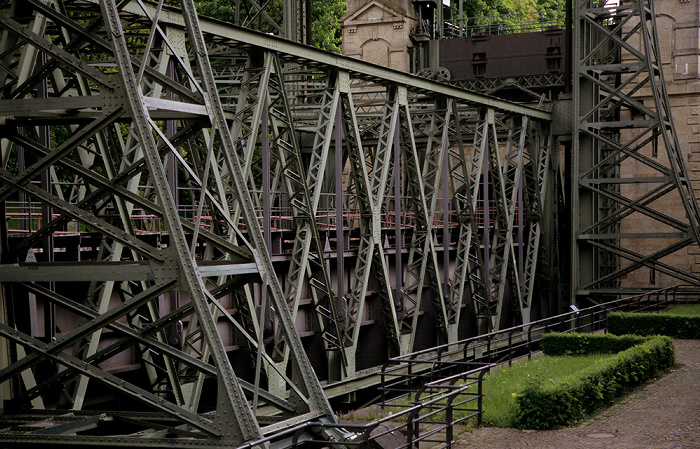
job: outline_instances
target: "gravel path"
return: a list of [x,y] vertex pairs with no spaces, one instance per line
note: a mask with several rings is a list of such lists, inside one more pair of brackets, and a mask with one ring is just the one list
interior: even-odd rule
[[575,427],[549,431],[533,431],[487,427],[478,429],[473,432],[460,434],[452,448],[521,449],[525,448],[552,449],[683,449],[700,448],[700,340],[674,340],[678,367],[662,378],[631,395],[587,421]]

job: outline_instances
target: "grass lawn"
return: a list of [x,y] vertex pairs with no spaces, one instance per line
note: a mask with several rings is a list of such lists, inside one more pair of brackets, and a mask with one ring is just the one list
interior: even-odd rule
[[700,304],[689,304],[687,305],[680,305],[672,306],[658,313],[672,315],[695,316],[700,316]]
[[[493,369],[484,379],[482,390],[484,394],[483,405],[484,412],[483,419],[483,425],[499,427],[511,427],[517,412],[515,408],[515,399],[518,393],[525,387],[534,383],[551,382],[555,379],[568,376],[598,361],[613,356],[608,354],[606,355],[571,356],[542,356],[526,361]],[[370,419],[375,419],[394,413],[398,413],[411,403],[409,399],[404,398],[396,401],[397,406],[388,406],[382,410],[377,409]],[[460,412],[456,409],[454,419],[461,417]],[[404,421],[406,417],[399,417],[397,421]],[[437,418],[442,419],[441,413]]]
[[576,356],[553,357],[547,356],[538,357],[526,362],[515,364],[510,367],[497,368],[484,379],[483,388],[485,396],[483,402],[484,413],[483,420],[484,425],[503,427],[510,427],[516,414],[515,405],[515,399],[518,393],[525,387],[533,383],[551,382],[555,379],[565,377],[598,361],[613,355],[602,355]]

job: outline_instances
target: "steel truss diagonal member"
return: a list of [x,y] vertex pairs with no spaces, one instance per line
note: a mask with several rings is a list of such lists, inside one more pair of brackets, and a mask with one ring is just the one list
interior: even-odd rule
[[[328,368],[332,378],[339,381],[346,368],[346,361],[335,297],[331,286],[316,218],[319,203],[323,190],[330,146],[340,100],[339,77],[343,78],[347,85],[347,73],[338,74],[335,70],[326,74],[326,85],[323,92],[310,160],[304,184],[303,170],[300,160],[301,154],[294,154],[283,173],[288,183],[287,189],[292,207],[296,232],[287,278],[285,294],[293,314],[298,313],[299,304],[303,290],[303,281],[307,279],[317,321],[322,335],[323,343],[328,355]],[[285,360],[288,356],[288,348],[282,338],[277,338],[278,351],[283,351]],[[299,151],[298,144],[295,140],[292,148],[295,152]]]
[[[152,132],[147,125],[149,121],[148,112],[130,62],[129,52],[116,6],[107,2],[101,5],[107,27],[111,35],[116,57],[129,106],[134,118],[133,124],[136,129],[137,137],[143,148],[148,167],[155,178],[155,186],[159,198],[164,207],[164,218],[171,233],[171,242],[178,256],[178,263],[184,278],[184,283],[192,298],[207,343],[211,349],[213,358],[219,371],[217,383],[221,399],[217,405],[217,420],[216,427],[222,436],[243,441],[257,438],[262,435],[254,415],[243,395],[216,329],[216,325],[208,308],[209,297],[206,292],[206,288],[196,266],[190,257],[187,243],[171,192],[167,188],[165,173]],[[196,43],[202,37],[194,36],[193,39]],[[184,7],[190,6],[192,13],[194,8],[191,4]]]
[[[411,199],[413,218],[413,232],[404,281],[401,293],[404,302],[401,323],[401,333],[404,340],[405,352],[413,351],[421,308],[424,286],[429,289],[437,323],[438,333],[437,342],[447,342],[447,317],[444,305],[443,288],[439,280],[437,259],[433,242],[433,221],[437,188],[428,185],[423,179],[431,179],[435,182],[439,181],[442,162],[445,152],[446,135],[449,121],[449,109],[443,111],[436,107],[434,115],[431,120],[431,130],[440,134],[433,149],[432,134],[428,142],[428,147],[424,157],[424,165],[421,169],[413,131],[416,127],[411,122],[410,109],[408,105],[402,109],[400,125],[400,154],[402,158],[396,158],[393,168],[395,176],[394,187],[396,193],[400,190],[401,161],[403,161],[407,187],[407,197]],[[395,214],[399,225],[403,214]],[[401,239],[397,239],[397,253],[400,257],[399,244]],[[440,117],[443,113],[447,115],[447,119]],[[443,120],[440,127],[435,122]]]
[[[80,11],[78,22],[63,14],[75,14],[74,3],[61,4],[56,10],[36,2],[31,3],[70,31],[43,35],[26,33],[22,22],[3,17],[4,45],[10,34],[43,50],[56,71],[49,77],[41,68],[31,76],[43,77],[55,96],[67,95],[63,106],[51,99],[38,99],[38,109],[60,106],[59,116],[40,115],[42,123],[68,123],[68,138],[54,146],[35,142],[34,127],[26,110],[36,104],[34,99],[2,99],[3,113],[22,112],[12,119],[30,124],[24,133],[13,130],[12,139],[3,139],[3,151],[33,154],[28,171],[0,169],[2,187],[13,199],[17,192],[51,205],[61,214],[43,221],[42,228],[19,245],[25,251],[73,218],[83,228],[101,234],[99,260],[120,264],[122,259],[150,264],[153,274],[122,282],[110,293],[107,288],[90,295],[88,310],[73,307],[54,292],[15,284],[15,305],[20,303],[16,290],[22,286],[46,305],[88,320],[74,330],[62,328],[56,342],[44,346],[35,340],[35,330],[19,339],[11,330],[16,323],[8,324],[2,335],[31,349],[26,361],[36,361],[39,354],[69,369],[71,376],[42,378],[42,392],[76,375],[105,380],[118,392],[137,400],[134,385],[93,368],[110,355],[121,354],[123,349],[139,347],[136,358],[152,376],[140,385],[151,385],[142,395],[149,406],[199,430],[195,438],[212,438],[230,445],[262,437],[257,408],[249,404],[251,394],[261,398],[262,408],[274,408],[275,426],[321,418],[334,418],[305,355],[265,246],[217,91],[192,3],[183,4],[185,33],[171,30],[161,24],[162,2],[152,10],[145,8],[141,20],[131,24],[114,2],[101,2],[99,13]],[[227,345],[220,334],[220,315],[257,353],[261,347],[252,328],[238,323],[255,321],[255,307],[234,309],[235,317],[220,303],[242,294],[242,285],[262,281],[276,314],[275,320],[289,347],[291,377],[282,372],[286,397],[274,396],[239,378],[230,363]],[[200,219],[180,216],[175,196],[168,182],[169,169],[161,162],[165,155],[172,156],[203,203],[221,219],[212,230],[200,229]],[[167,228],[167,241],[154,243],[135,236],[132,219],[134,206],[149,212]],[[70,187],[33,185],[31,177],[58,166],[74,175],[79,193],[67,201],[64,194]],[[191,352],[181,354],[167,346],[179,344],[160,336],[183,324],[194,338],[182,344]],[[173,315],[163,305],[164,295],[177,291],[190,306]],[[212,380],[219,399],[213,404],[199,404],[197,388],[212,388]],[[87,387],[82,387],[60,406],[80,408]],[[143,292],[173,276],[179,279],[141,302]],[[112,332],[127,332],[135,342],[120,341],[99,350],[93,342],[108,343],[116,338]],[[239,220],[227,211],[239,207],[246,234],[236,229]],[[75,47],[57,45],[50,40],[74,37]],[[100,50],[86,58],[78,41]],[[4,93],[24,81],[9,77]],[[7,379],[27,370],[12,364]],[[204,387],[192,381],[192,372],[206,378]],[[211,166],[217,182],[210,182],[204,165]],[[135,40],[130,33],[138,28],[149,31]],[[162,119],[173,123],[175,130],[164,132]],[[154,332],[155,340],[139,338],[140,332]],[[205,410],[216,410],[216,416],[197,418]],[[192,159],[184,158],[179,146],[189,149]],[[6,50],[13,54],[21,47],[13,44]],[[13,254],[3,242],[3,257]],[[265,355],[265,369],[275,363]],[[40,282],[40,271],[28,280]],[[102,328],[109,329],[105,338],[98,336]],[[294,154],[285,152],[285,161],[292,161]],[[127,315],[114,315],[128,305]],[[195,68],[190,67],[189,55],[194,55]],[[226,264],[211,265],[217,257]],[[310,205],[307,192],[301,202]],[[72,105],[78,106],[78,114],[71,113]],[[18,397],[27,398],[18,386]],[[122,305],[112,306],[118,296]],[[31,8],[21,12],[31,17]],[[74,357],[62,351],[71,348]],[[140,306],[130,307],[137,298]],[[23,388],[33,390],[27,381]]]
[[[477,212],[481,175],[484,164],[484,139],[486,122],[477,122],[473,129],[474,139],[471,155],[466,154],[464,136],[469,130],[462,131],[460,112],[453,102],[452,110],[455,145],[450,148],[448,162],[449,181],[452,192],[458,230],[457,246],[448,309],[448,322],[451,324],[460,322],[463,306],[466,300],[470,301],[482,330],[491,330],[490,309],[488,305],[487,281],[488,277],[484,258],[478,237]],[[457,326],[450,326],[449,341],[458,341]],[[468,117],[463,118],[467,123]]]
[[[224,158],[237,199],[241,206],[242,214],[248,226],[248,232],[262,279],[267,283],[268,294],[276,311],[276,317],[279,321],[278,325],[282,328],[293,355],[293,376],[292,381],[297,383],[297,388],[292,390],[291,395],[306,395],[295,399],[300,409],[304,411],[302,420],[316,417],[333,418],[333,414],[323,393],[319,382],[306,356],[279,283],[274,271],[269,255],[265,249],[264,239],[257,222],[257,218],[244,182],[244,176],[234,150],[221,103],[218,97],[209,61],[206,55],[203,38],[197,22],[196,12],[192,3],[184,1],[183,6],[192,44],[196,49],[205,100],[210,109],[210,117],[220,135]],[[291,418],[299,420],[299,416]]]
[[[549,248],[541,242],[546,241],[546,224],[543,219],[545,213],[551,205],[548,195],[550,179],[550,162],[554,148],[554,139],[552,135],[546,136],[542,132],[535,131],[535,144],[529,148],[529,154],[531,174],[525,174],[533,177],[531,181],[525,183],[525,203],[527,207],[529,230],[525,242],[527,250],[524,255],[521,248],[520,255],[525,258],[524,263],[518,263],[524,274],[522,281],[523,289],[521,308],[524,323],[530,321],[535,293],[535,282],[538,274],[545,271],[537,268],[541,260],[548,260],[547,253]],[[518,226],[521,226],[522,213],[518,217]],[[536,128],[542,128],[536,124]]]
[[397,128],[401,98],[406,101],[406,88],[400,85],[390,92],[384,107],[374,159],[374,163],[370,174],[366,164],[367,160],[361,150],[362,145],[359,135],[351,135],[358,128],[354,121],[354,111],[351,104],[342,110],[353,114],[349,124],[353,127],[345,135],[355,148],[350,149],[348,155],[361,212],[360,222],[360,245],[358,251],[356,265],[348,299],[347,323],[345,331],[345,344],[348,350],[348,360],[349,372],[355,372],[355,358],[359,343],[360,328],[363,317],[367,291],[370,275],[374,272],[377,283],[377,293],[380,299],[385,330],[391,354],[396,355],[400,353],[400,335],[396,310],[385,259],[382,238],[381,210],[389,183],[388,178],[393,158],[392,146]]

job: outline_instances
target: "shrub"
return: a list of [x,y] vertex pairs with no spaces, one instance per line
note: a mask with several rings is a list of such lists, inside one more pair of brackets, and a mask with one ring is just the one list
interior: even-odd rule
[[572,425],[599,409],[610,404],[617,398],[649,380],[667,372],[675,362],[673,343],[669,337],[654,337],[623,351],[612,357],[604,359],[571,376],[545,383],[534,384],[525,388],[516,398],[519,409],[516,420],[516,427],[535,429],[552,429]]
[[615,335],[601,334],[554,333],[544,335],[541,341],[541,348],[546,356],[559,356],[599,354],[615,354],[628,349],[644,342],[649,338],[635,335],[613,336]]
[[636,313],[630,313],[612,312],[607,315],[607,327],[609,332],[616,335],[630,334],[643,335],[666,335],[673,338],[692,339],[700,339],[700,316],[691,316],[664,314]]

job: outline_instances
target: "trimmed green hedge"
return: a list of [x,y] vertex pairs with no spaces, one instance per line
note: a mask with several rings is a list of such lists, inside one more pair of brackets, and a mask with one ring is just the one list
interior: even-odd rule
[[607,316],[607,328],[610,333],[617,335],[629,334],[646,335],[666,335],[673,338],[690,339],[700,339],[700,316],[690,316],[663,314],[610,312]]
[[556,333],[543,335],[541,342],[541,348],[545,355],[552,356],[562,356],[598,354],[615,354],[647,341],[650,337],[644,337],[636,335],[631,335],[617,336],[606,334]]
[[[610,405],[615,399],[654,378],[668,371],[675,363],[674,349],[672,341],[669,337],[654,337],[595,364],[571,376],[528,386],[515,398],[519,409],[515,425],[520,428],[535,429],[553,429],[572,425],[582,420],[600,408]],[[631,341],[628,336],[624,340]]]

